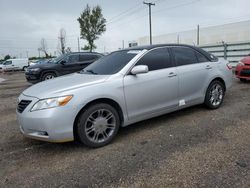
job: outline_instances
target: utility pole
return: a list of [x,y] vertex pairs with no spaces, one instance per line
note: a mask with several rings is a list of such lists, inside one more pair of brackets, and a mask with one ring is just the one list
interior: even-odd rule
[[150,36],[150,45],[152,45],[152,33],[151,20],[151,6],[155,6],[155,3],[151,3],[143,2],[143,4],[147,5],[149,8],[149,22]]
[[124,40],[122,40],[122,49],[124,49]]
[[80,52],[80,41],[78,36],[77,41],[78,39],[78,52]]
[[38,48],[39,57],[40,59],[40,50],[42,49]]
[[201,26],[197,25],[197,46],[199,46],[200,42],[200,27]]
[[224,40],[223,42],[222,40],[222,44],[224,48],[224,59],[227,59],[227,45]]
[[177,44],[181,43],[180,42],[180,37],[178,33],[177,38]]
[[61,49],[62,54],[65,54],[65,46],[64,42],[65,38],[63,36],[59,36],[61,37],[58,37],[60,41]]

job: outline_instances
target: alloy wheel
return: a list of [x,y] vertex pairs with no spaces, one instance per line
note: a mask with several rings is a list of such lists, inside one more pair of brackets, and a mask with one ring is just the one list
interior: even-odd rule
[[55,76],[50,74],[46,76],[44,80],[47,80],[55,78]]
[[85,123],[85,133],[88,139],[95,143],[101,143],[107,141],[114,133],[116,126],[116,119],[114,115],[110,110],[106,109],[99,109],[90,114]]
[[211,89],[210,91],[210,95],[209,99],[210,103],[214,106],[216,106],[220,105],[223,99],[224,91],[221,85],[219,84],[214,84]]

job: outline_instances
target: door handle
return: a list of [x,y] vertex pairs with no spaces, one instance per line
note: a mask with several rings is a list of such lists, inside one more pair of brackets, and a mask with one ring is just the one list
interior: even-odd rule
[[168,76],[169,77],[173,77],[177,76],[177,74],[173,72],[170,72]]
[[208,69],[212,69],[213,68],[209,65],[207,65],[206,68],[206,69],[210,70]]

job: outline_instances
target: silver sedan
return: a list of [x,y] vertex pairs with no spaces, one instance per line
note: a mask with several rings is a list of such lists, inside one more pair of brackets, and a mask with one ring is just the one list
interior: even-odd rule
[[201,49],[192,46],[184,45],[153,45],[126,49],[114,52],[98,60],[80,72],[39,83],[25,90],[18,98],[17,115],[21,131],[25,136],[36,139],[54,142],[63,142],[77,140],[90,147],[101,147],[111,142],[118,132],[119,128],[147,119],[195,105],[204,103],[208,108],[213,109],[219,108],[223,101],[226,90],[232,85],[232,73],[231,68],[226,60],[219,59]]

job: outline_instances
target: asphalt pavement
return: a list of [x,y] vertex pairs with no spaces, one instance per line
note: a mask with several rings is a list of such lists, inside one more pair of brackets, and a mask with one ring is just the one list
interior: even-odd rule
[[232,88],[227,91],[224,103],[219,110],[208,110],[202,105],[193,107],[121,128],[115,140],[109,145],[96,149],[90,149],[74,142],[61,144],[48,143],[24,138],[20,132],[15,113],[17,97],[24,89],[31,86],[25,80],[23,72],[0,74],[0,78],[7,79],[0,83],[0,187],[144,187],[250,187],[250,83],[242,83],[235,79]]

